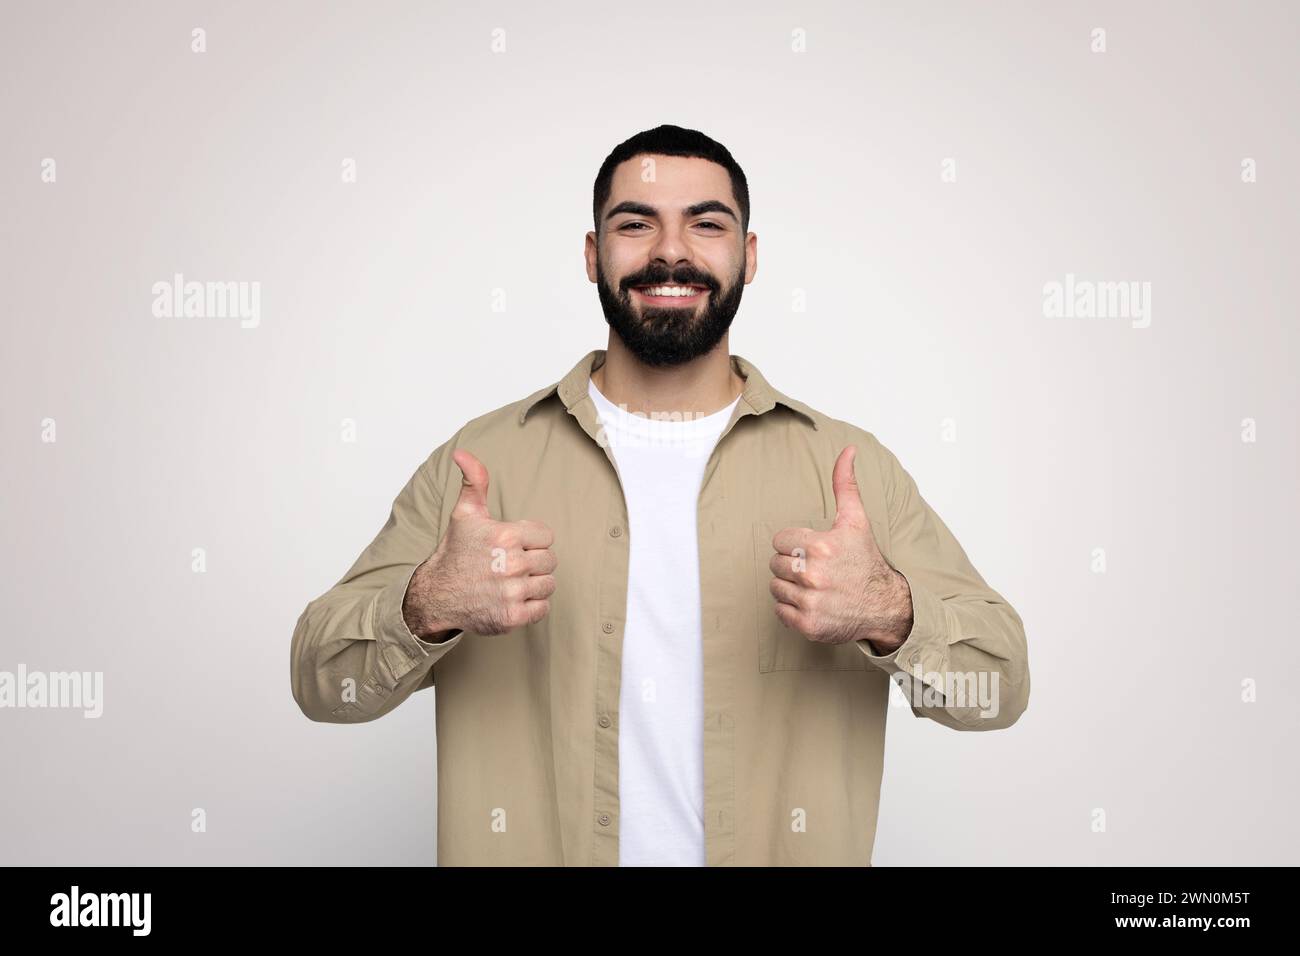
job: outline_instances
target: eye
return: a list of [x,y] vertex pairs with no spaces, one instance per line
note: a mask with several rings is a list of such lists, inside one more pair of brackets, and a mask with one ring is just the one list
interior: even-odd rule
[[710,221],[702,221],[698,225],[711,227],[714,230],[719,231],[723,231],[723,227],[718,224],[718,223]]
[[633,226],[638,226],[648,228],[645,223],[638,221],[631,221],[624,224],[620,227],[620,231],[626,230]]

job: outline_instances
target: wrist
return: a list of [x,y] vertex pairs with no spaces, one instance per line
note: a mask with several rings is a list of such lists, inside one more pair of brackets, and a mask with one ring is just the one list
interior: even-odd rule
[[913,628],[914,614],[910,586],[905,576],[891,568],[891,595],[887,603],[889,610],[885,616],[886,624],[872,629],[866,638],[877,655],[891,654],[905,643]]
[[437,557],[436,553],[418,567],[408,582],[402,605],[402,613],[407,627],[414,636],[427,643],[440,643],[462,629],[457,624],[446,617],[436,597],[437,589],[430,585]]

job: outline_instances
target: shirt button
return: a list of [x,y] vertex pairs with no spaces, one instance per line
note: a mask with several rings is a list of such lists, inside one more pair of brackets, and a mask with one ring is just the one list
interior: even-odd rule
[[609,533],[611,537],[617,537],[621,536],[622,532],[621,528],[618,526],[614,526],[609,529]]
[[614,625],[609,622],[605,622],[602,626],[603,631],[608,634],[614,632]]
[[610,716],[602,714],[598,719],[599,726],[606,728],[610,726],[612,722]]
[[608,826],[610,823],[610,815],[606,813],[601,813],[598,817],[598,822],[603,826]]

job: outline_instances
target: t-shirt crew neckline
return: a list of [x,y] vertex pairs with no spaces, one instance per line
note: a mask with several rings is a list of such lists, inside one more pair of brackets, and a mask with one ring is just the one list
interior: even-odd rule
[[588,391],[599,412],[602,421],[623,432],[631,431],[685,439],[716,437],[729,419],[741,396],[737,396],[731,403],[715,412],[705,415],[682,412],[679,418],[672,417],[656,418],[631,412],[613,403],[598,389],[593,380],[588,380]]

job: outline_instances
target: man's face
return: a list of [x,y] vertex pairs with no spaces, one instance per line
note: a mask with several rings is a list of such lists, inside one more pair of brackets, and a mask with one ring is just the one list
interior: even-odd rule
[[701,158],[640,155],[624,162],[614,170],[610,197],[602,211],[600,237],[588,232],[586,247],[588,277],[595,283],[607,321],[634,356],[649,366],[669,366],[683,363],[711,351],[726,333],[739,305],[744,285],[751,282],[756,268],[756,236],[741,232],[740,212],[725,168]]

